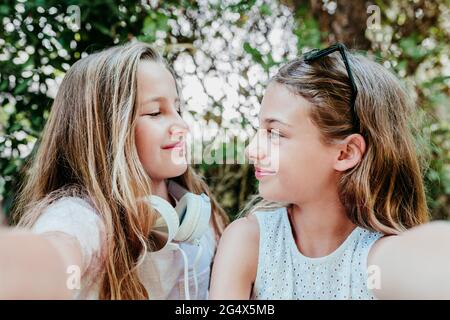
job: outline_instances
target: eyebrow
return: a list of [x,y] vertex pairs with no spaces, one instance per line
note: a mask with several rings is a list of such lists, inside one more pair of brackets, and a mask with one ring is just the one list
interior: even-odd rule
[[276,122],[281,123],[279,124],[284,125],[288,127],[292,127],[291,125],[279,119],[273,118],[268,118],[264,120],[265,123],[270,124]]
[[[151,97],[147,99],[142,102],[142,105],[145,105],[152,102],[158,102],[162,100],[167,100],[167,98],[166,97],[158,96],[156,97]],[[179,103],[181,98],[177,97],[174,99],[175,103]]]

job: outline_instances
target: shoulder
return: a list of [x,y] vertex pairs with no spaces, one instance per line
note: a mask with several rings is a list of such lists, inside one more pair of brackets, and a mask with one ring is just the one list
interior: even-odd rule
[[84,212],[94,213],[95,211],[90,202],[86,199],[80,197],[66,196],[67,197],[62,197],[51,204],[49,205],[45,211],[51,211],[66,210],[64,209],[70,210],[74,209],[83,211]]
[[[446,287],[442,285],[443,278],[439,276],[430,276],[429,270],[433,270],[445,264],[444,260],[450,261],[448,258],[448,248],[444,245],[436,246],[436,243],[450,243],[450,222],[431,222],[425,224],[419,225],[393,236],[385,236],[377,241],[370,251],[368,262],[369,266],[373,266],[379,275],[379,285],[374,292],[377,297],[383,299],[390,299],[409,298],[414,299],[426,297],[428,298],[442,294],[448,297],[448,293],[439,290]],[[440,275],[438,271],[433,275]],[[444,277],[448,279],[447,272]],[[413,283],[410,279],[414,279]]]
[[34,224],[31,229],[36,233],[41,233],[49,231],[60,231],[72,235],[91,238],[96,237],[103,228],[102,220],[96,211],[87,200],[77,197],[64,197],[57,200],[44,209]]
[[370,251],[375,244],[379,242],[379,240],[385,237],[385,235],[379,232],[372,231],[359,227],[358,230],[357,241],[358,239],[358,246],[362,249],[368,250]]
[[258,231],[258,222],[257,218],[255,214],[250,214],[250,215],[243,217],[237,219],[228,225],[226,230],[240,230],[242,229],[246,231],[254,231],[252,232]]
[[44,210],[38,218],[33,228],[36,230],[43,227],[48,224],[58,223],[67,225],[72,223],[79,224],[77,223],[87,224],[98,223],[100,219],[97,213],[87,200],[77,197],[62,197],[54,202],[44,209]]
[[81,249],[83,257],[83,265],[86,267],[90,265],[93,257],[101,254],[102,247],[106,240],[104,225],[102,220],[94,208],[90,204],[88,200],[76,197],[63,197],[49,205],[41,214],[31,228],[31,231],[36,234],[43,234],[48,235],[63,234],[76,241]]
[[250,296],[251,287],[256,278],[258,262],[258,246],[259,234],[258,223],[255,216],[249,216],[244,218],[240,218],[232,222],[225,230],[220,240],[217,252],[214,261],[211,279],[210,298],[213,299],[248,299]]
[[379,239],[373,246],[370,251],[369,258],[372,264],[381,264],[386,261],[395,259],[398,255],[399,252],[404,252],[422,249],[428,246],[435,246],[435,244],[443,241],[444,239],[450,241],[450,222],[444,221],[435,221],[416,226],[403,232],[398,235],[385,236]]
[[375,262],[378,260],[380,253],[382,253],[385,249],[386,248],[391,246],[395,243],[398,238],[394,235],[386,235],[382,237],[381,237],[376,241],[370,249],[368,257],[369,261],[369,264],[377,264],[373,262]]
[[379,265],[380,259],[381,254],[388,248],[392,246],[397,240],[399,236],[393,235],[387,235],[376,232],[369,232],[368,230],[368,235],[364,236],[367,240],[369,233],[377,237],[371,241],[370,245],[366,245],[367,253],[367,266]]
[[251,252],[258,249],[259,239],[259,227],[257,219],[254,215],[249,215],[249,216],[241,218],[235,220],[227,226],[223,233],[219,243],[219,249],[225,247],[231,247],[237,250],[244,252]]
[[235,263],[242,263],[242,267],[249,272],[256,271],[256,267],[258,258],[259,236],[259,229],[258,222],[255,216],[249,214],[249,216],[237,219],[227,226],[221,238],[219,243],[217,255],[226,257]]
[[244,244],[253,244],[258,243],[259,237],[259,226],[257,218],[254,214],[234,220],[231,224],[228,225],[223,234],[221,241],[224,239],[234,242],[239,241],[245,241]]

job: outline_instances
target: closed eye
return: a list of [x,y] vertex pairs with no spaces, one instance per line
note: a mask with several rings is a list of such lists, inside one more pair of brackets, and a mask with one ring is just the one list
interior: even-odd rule
[[162,113],[159,111],[157,112],[156,112],[145,114],[146,115],[150,115],[148,116],[154,117],[158,116]]

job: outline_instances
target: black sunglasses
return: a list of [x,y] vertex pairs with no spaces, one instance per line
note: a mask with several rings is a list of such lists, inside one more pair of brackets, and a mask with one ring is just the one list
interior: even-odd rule
[[309,63],[315,61],[332,53],[336,51],[339,51],[341,55],[345,65],[347,71],[352,93],[350,104],[352,115],[352,120],[354,129],[358,132],[360,131],[359,119],[356,112],[355,106],[355,102],[357,94],[357,88],[354,80],[346,53],[346,46],[340,43],[337,43],[327,48],[320,50],[318,49],[314,49],[308,52],[303,55],[305,62]]

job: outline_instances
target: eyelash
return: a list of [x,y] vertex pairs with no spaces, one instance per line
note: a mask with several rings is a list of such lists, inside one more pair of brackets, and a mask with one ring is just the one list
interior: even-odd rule
[[147,114],[145,115],[148,115],[152,117],[155,117],[161,114],[162,113],[158,111],[158,112]]
[[[158,112],[150,113],[145,115],[148,115],[152,117],[155,117],[160,115],[161,113],[159,110]],[[182,112],[181,108],[179,108],[178,107],[177,112],[180,116],[182,113]]]
[[281,138],[284,137],[280,132],[279,130],[275,129],[268,129],[268,131],[271,139],[272,137],[272,133],[276,134],[277,136]]

